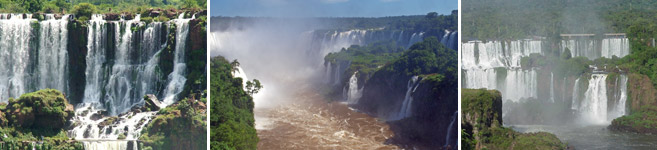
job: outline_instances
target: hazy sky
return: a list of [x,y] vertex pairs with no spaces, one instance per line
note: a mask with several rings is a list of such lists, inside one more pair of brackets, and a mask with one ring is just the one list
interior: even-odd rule
[[412,15],[423,15],[429,12],[437,12],[440,14],[450,14],[452,10],[456,10],[458,6],[457,0],[211,0],[211,16],[242,16],[287,17],[376,17],[389,16]]

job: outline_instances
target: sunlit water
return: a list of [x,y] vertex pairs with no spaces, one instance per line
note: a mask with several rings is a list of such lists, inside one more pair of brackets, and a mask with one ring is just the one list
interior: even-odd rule
[[279,106],[272,108],[257,108],[255,111],[257,120],[256,124],[260,141],[258,145],[258,149],[400,149],[394,145],[385,144],[386,139],[392,137],[393,133],[385,122],[381,121],[362,113],[356,112],[350,109],[345,103],[337,102],[329,102],[320,95],[314,92],[303,92],[298,95],[293,104]]
[[517,131],[526,133],[529,132],[534,132],[543,131],[555,134],[561,141],[578,150],[605,150],[609,149],[620,150],[654,150],[657,145],[657,135],[622,132],[608,130],[606,125],[586,126],[580,126],[576,127],[568,126],[555,126],[533,125],[507,125]]

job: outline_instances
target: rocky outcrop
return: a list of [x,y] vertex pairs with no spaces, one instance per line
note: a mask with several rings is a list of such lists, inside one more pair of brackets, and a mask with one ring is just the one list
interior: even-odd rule
[[[462,89],[461,105],[462,107],[462,117],[461,121],[462,135],[461,141],[463,149],[567,149],[566,145],[559,140],[555,135],[546,132],[528,133],[519,133],[509,128],[502,127],[502,97],[499,91],[481,89],[477,90],[471,89]],[[531,142],[524,142],[526,141],[533,141]]]
[[630,112],[631,114],[614,119],[609,127],[610,130],[643,133],[648,133],[657,134],[657,92],[648,76],[640,74],[630,74],[628,81],[628,92],[629,96],[628,98],[630,105]]
[[657,89],[653,85],[649,77],[645,75],[633,73],[629,75],[628,82],[628,101],[630,104],[630,112],[639,111],[642,107],[647,106],[657,106]]
[[149,147],[153,149],[169,150],[188,149],[204,149],[207,144],[206,138],[207,134],[206,125],[206,111],[207,109],[202,101],[197,100],[192,97],[192,98],[182,100],[177,102],[170,106],[159,111],[155,119],[152,120],[143,131],[143,133],[140,139],[143,143],[143,147]]
[[436,149],[441,148],[458,149],[456,142],[457,127],[449,127],[455,113],[458,109],[457,85],[456,72],[450,68],[456,68],[456,53],[452,50],[446,48],[432,36],[414,45],[395,61],[378,69],[365,83],[362,97],[354,107],[364,112],[387,120],[395,134],[391,142],[407,148]]
[[144,107],[144,111],[158,111],[162,105],[160,101],[159,101],[155,95],[151,94],[147,94],[144,98],[144,102],[145,102],[143,109]]
[[9,104],[6,109],[9,117],[9,121],[12,126],[29,129],[48,129],[59,130],[63,128],[68,120],[73,116],[73,105],[69,104],[68,101],[62,93],[53,89],[46,89],[26,94],[17,99],[10,99]]

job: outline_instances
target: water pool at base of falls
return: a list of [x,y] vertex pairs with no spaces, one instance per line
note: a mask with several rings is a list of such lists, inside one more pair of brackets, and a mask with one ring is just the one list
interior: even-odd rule
[[648,149],[654,149],[657,145],[657,135],[656,135],[622,132],[608,130],[606,125],[580,126],[557,126],[535,125],[504,125],[517,131],[525,133],[536,132],[542,131],[551,133],[556,135],[563,143],[567,143],[569,147],[572,147],[576,149],[594,150],[601,149],[627,150]]
[[255,108],[256,124],[262,124],[264,118],[268,123],[257,129],[259,140],[258,149],[401,149],[393,144],[385,144],[386,140],[392,137],[393,133],[388,125],[382,120],[377,119],[363,113],[357,112],[349,108],[346,104],[339,102],[329,102],[319,94],[311,92],[302,92],[296,98],[294,104],[284,105],[271,108]]

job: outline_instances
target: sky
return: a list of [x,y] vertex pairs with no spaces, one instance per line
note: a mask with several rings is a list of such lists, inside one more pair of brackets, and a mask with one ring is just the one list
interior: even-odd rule
[[377,17],[390,16],[413,15],[424,15],[430,12],[437,12],[440,14],[450,14],[452,10],[458,9],[458,0],[211,0],[210,5],[210,12],[212,16],[225,16],[264,17]]

